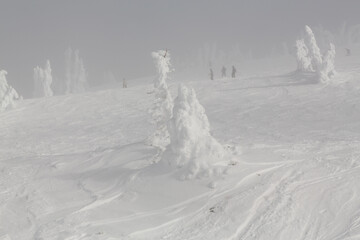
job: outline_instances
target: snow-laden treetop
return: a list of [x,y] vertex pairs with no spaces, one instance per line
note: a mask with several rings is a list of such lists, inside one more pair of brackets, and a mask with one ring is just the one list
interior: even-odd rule
[[163,88],[163,87],[167,88],[166,80],[168,79],[168,75],[170,72],[171,71],[170,54],[168,50],[160,50],[152,53],[152,56],[155,60],[157,66],[159,77],[154,79],[154,87],[157,88]]

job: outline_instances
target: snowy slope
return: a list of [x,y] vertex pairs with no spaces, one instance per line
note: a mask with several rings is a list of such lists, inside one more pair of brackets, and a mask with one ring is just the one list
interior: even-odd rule
[[177,82],[185,82],[195,88],[199,99],[205,108],[211,124],[213,136],[232,154],[225,174],[217,177],[180,181],[175,173],[166,166],[155,164],[157,150],[143,143],[153,130],[148,112],[153,100],[153,95],[149,93],[151,78],[143,79],[127,89],[115,88],[82,94],[21,101],[16,109],[0,114],[0,239],[73,239],[180,239],[262,239],[266,240],[293,239],[360,239],[360,78],[360,67],[357,56],[337,60],[337,75],[335,83],[327,86],[314,84],[313,76],[300,76],[291,72],[294,67],[293,60],[284,64],[271,61],[242,70],[243,75],[236,79],[227,79],[188,81],[182,78],[169,82],[170,88],[175,97]]

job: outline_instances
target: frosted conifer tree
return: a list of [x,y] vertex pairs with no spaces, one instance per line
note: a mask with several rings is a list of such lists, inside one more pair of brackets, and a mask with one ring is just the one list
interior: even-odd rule
[[52,80],[52,72],[49,59],[48,61],[47,59],[46,65],[44,69],[38,66],[34,69],[34,91],[33,96],[36,97],[46,97],[53,96],[53,92],[51,88]]
[[302,39],[296,41],[296,55],[298,66],[298,70],[301,71],[305,72],[309,72],[313,71],[311,63],[311,59],[308,54],[309,54],[309,51],[305,44],[304,40]]
[[163,156],[163,161],[168,161],[170,165],[179,168],[183,168],[187,177],[191,178],[197,176],[200,174],[210,174],[214,166],[218,164],[222,159],[224,155],[224,149],[211,135],[209,122],[204,109],[197,99],[194,89],[190,89],[180,84],[178,91],[178,95],[174,102],[173,115],[168,124],[171,142]]
[[321,67],[318,72],[320,80],[320,81],[325,83],[327,82],[336,74],[335,69],[335,65],[334,65],[336,53],[334,44],[330,44],[330,48],[326,53],[324,56],[323,61]]
[[167,128],[167,123],[172,116],[173,101],[166,82],[168,78],[168,75],[171,69],[170,58],[169,52],[164,50],[160,50],[152,53],[152,57],[154,58],[158,72],[158,76],[154,80],[154,84],[155,102],[151,112],[154,120],[156,129],[154,134],[150,137],[151,145],[158,147],[163,151],[169,142],[169,134]]
[[86,91],[88,85],[87,80],[87,76],[85,68],[83,62],[82,58],[80,58],[79,54],[79,50],[75,50],[74,53],[70,47],[65,53],[66,69],[66,76],[65,74],[66,82],[66,92],[67,94],[72,93],[81,93]]
[[0,73],[0,111],[3,111],[9,108],[11,108],[15,106],[15,101],[21,98],[19,96],[15,89],[8,85],[6,78],[7,73],[5,70],[1,70]]
[[322,58],[320,50],[318,46],[313,32],[309,26],[305,26],[305,43],[309,51],[309,56],[312,60],[312,64],[313,70],[317,71],[321,66],[322,64]]
[[326,52],[324,56],[321,55],[320,50],[316,42],[314,34],[309,26],[305,26],[305,30],[306,34],[305,40],[301,39],[302,40],[297,40],[296,45],[297,53],[296,51],[296,56],[298,64],[298,70],[304,72],[316,72],[319,81],[324,83],[329,81],[335,74],[335,67],[334,65],[336,52],[335,51],[335,46],[332,44],[330,44],[330,49]]

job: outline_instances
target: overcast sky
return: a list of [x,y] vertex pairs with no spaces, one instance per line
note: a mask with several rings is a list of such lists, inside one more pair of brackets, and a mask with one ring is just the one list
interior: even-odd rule
[[173,59],[181,59],[195,51],[205,43],[217,43],[220,48],[226,49],[235,44],[255,49],[259,52],[265,51],[275,44],[296,38],[305,24],[312,25],[322,24],[327,29],[337,29],[345,20],[350,24],[360,23],[360,1],[356,0],[60,0],[56,1],[48,0],[1,0],[0,27],[1,31],[0,46],[0,68],[8,71],[8,81],[25,97],[31,96],[33,68],[37,65],[43,66],[47,58],[51,61],[54,75],[62,80],[64,73],[64,52],[70,46],[74,49],[79,49],[91,81],[95,81],[103,76],[104,71],[112,71],[118,77],[134,78],[154,74],[153,62],[150,55],[151,51],[163,48],[171,49]]

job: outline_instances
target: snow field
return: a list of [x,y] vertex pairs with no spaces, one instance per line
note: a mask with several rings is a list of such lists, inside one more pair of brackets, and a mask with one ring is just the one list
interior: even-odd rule
[[176,97],[178,83],[183,82],[195,89],[197,98],[205,110],[210,126],[210,133],[227,151],[223,173],[209,177],[179,180],[178,171],[167,164],[153,163],[154,156],[158,153],[158,149],[145,144],[145,140],[152,133],[153,127],[148,109],[152,107],[154,95],[147,93],[152,84],[152,78],[144,79],[128,89],[116,88],[79,94],[21,101],[16,108],[0,114],[0,146],[0,239],[132,239],[252,239],[357,239],[360,235],[360,201],[359,197],[360,155],[360,100],[359,89],[360,69],[357,65],[357,56],[337,59],[337,74],[330,84],[317,84],[316,73],[302,74],[291,72],[296,64],[279,65],[279,69],[259,65],[253,66],[258,75],[249,74],[236,79],[223,79],[190,81],[180,78],[169,81],[169,91]]

